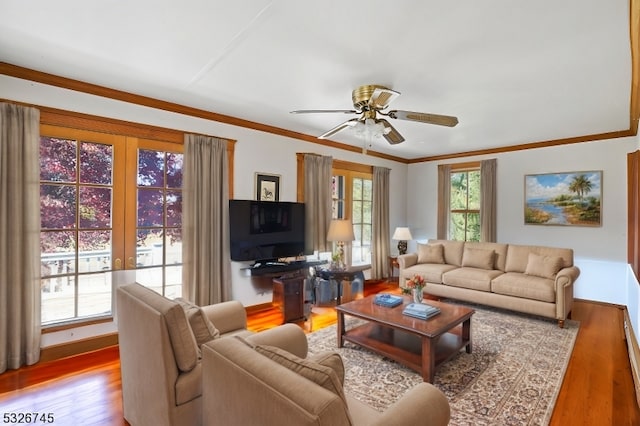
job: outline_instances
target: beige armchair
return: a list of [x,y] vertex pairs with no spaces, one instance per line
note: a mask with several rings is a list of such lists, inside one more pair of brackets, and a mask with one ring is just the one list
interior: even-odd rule
[[168,299],[138,283],[118,287],[116,311],[118,328],[124,417],[132,426],[157,425],[175,426],[184,425],[193,426],[202,424],[202,371],[200,346],[207,336],[215,336],[216,340],[225,340],[230,336],[242,336],[250,341],[277,346],[302,357],[307,356],[307,340],[303,331],[296,325],[288,324],[259,333],[254,333],[246,329],[246,311],[238,301],[226,302],[200,308]]
[[429,383],[420,383],[382,413],[344,393],[342,387],[344,368],[339,354],[330,352],[316,355],[303,359],[274,348],[235,338],[216,340],[203,345],[203,416],[205,425],[253,425],[270,426],[293,425],[299,426],[312,425],[320,426],[361,425],[371,426],[380,425],[429,425],[446,426],[450,418],[450,407],[444,394]]

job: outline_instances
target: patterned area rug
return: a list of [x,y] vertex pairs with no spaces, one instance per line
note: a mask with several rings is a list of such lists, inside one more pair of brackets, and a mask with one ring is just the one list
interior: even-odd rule
[[[563,329],[559,328],[556,321],[475,305],[463,304],[477,310],[472,319],[472,331],[473,353],[468,355],[463,349],[453,358],[437,369],[434,383],[448,398],[451,408],[451,425],[545,425],[549,422],[574,344],[579,326],[579,322],[567,320]],[[310,354],[332,349],[341,353],[345,366],[345,392],[381,411],[397,400],[408,390],[423,380],[419,374],[389,359],[348,342],[340,349],[336,348],[336,324],[308,335]],[[347,317],[347,328],[360,320]]]

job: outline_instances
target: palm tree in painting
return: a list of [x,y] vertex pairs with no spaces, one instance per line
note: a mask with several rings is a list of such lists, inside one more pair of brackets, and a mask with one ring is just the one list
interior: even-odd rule
[[569,190],[576,193],[581,203],[583,202],[584,194],[589,192],[592,188],[592,183],[586,175],[582,174],[581,175],[575,176],[569,186]]

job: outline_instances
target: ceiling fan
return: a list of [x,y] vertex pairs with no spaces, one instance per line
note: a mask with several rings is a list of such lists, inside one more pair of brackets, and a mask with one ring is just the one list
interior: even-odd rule
[[390,144],[397,144],[406,140],[385,118],[377,118],[378,114],[391,118],[452,127],[458,124],[458,117],[409,111],[397,110],[384,111],[393,100],[398,97],[401,93],[379,85],[363,85],[352,91],[352,98],[354,109],[350,110],[300,110],[290,111],[294,114],[317,113],[332,113],[359,114],[360,117],[348,120],[319,136],[318,139],[326,139],[345,129],[361,126],[377,126],[381,133]]

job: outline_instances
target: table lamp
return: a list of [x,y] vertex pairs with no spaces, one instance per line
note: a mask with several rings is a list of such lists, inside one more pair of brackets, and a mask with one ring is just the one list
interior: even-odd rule
[[408,227],[397,227],[394,232],[392,239],[394,240],[398,240],[398,250],[400,255],[406,254],[407,250],[407,240],[411,240],[412,236]]
[[354,241],[355,237],[352,223],[350,219],[331,219],[326,241],[337,242],[341,268],[345,265],[344,256],[344,243],[347,241]]

